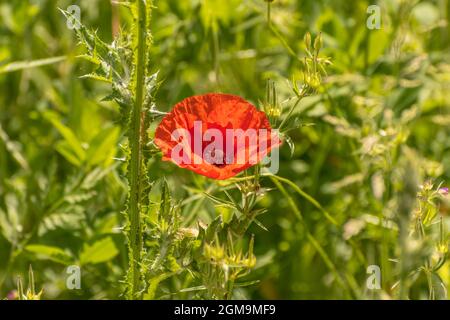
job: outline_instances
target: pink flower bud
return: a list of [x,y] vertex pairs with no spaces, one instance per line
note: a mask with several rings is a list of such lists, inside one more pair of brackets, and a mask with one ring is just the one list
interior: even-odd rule
[[10,291],[7,295],[7,299],[10,300],[16,300],[18,297],[17,290],[14,290]]

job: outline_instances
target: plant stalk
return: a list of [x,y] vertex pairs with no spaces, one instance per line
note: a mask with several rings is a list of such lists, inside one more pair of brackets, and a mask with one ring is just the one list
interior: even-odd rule
[[141,115],[143,107],[146,65],[147,17],[147,13],[145,0],[137,0],[138,17],[137,26],[137,49],[135,77],[135,94],[134,105],[131,112],[130,129],[130,171],[129,182],[130,186],[129,209],[130,235],[129,236],[130,246],[129,267],[131,286],[130,290],[131,298],[134,299],[138,297],[140,290],[141,275],[140,268],[142,245],[142,227],[140,221],[140,205],[141,195],[142,153],[141,132],[144,128],[141,128]]

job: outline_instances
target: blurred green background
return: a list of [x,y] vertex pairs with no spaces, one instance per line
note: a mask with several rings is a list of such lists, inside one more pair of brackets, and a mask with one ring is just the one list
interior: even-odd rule
[[[298,57],[304,56],[303,36],[308,31],[315,35],[322,31],[324,42],[323,54],[333,61],[319,94],[303,101],[296,114],[303,122],[315,124],[290,132],[295,146],[293,154],[286,143],[281,149],[280,176],[289,178],[319,202],[343,227],[330,226],[319,210],[289,189],[311,231],[358,298],[389,298],[394,296],[399,243],[395,226],[396,216],[398,170],[408,155],[416,164],[409,174],[416,177],[420,184],[450,185],[450,0],[419,1],[275,0],[272,7],[272,23],[286,43],[267,28],[266,2],[262,0],[157,0],[152,19],[153,44],[151,55],[152,70],[158,71],[161,83],[156,102],[158,109],[166,111],[183,98],[196,94],[218,92],[237,94],[257,105],[264,98],[267,79],[275,80],[281,102],[292,96],[287,79],[301,76],[301,63],[286,47],[291,48]],[[83,52],[60,10],[74,4],[81,8],[81,21],[109,43],[122,25],[126,29],[132,23],[129,11],[106,0],[75,1],[35,0],[0,0],[0,299],[15,289],[17,276],[26,277],[30,263],[34,270],[37,288],[43,288],[44,299],[82,299],[121,298],[121,282],[127,266],[125,239],[121,232],[126,191],[121,144],[125,140],[118,125],[118,106],[101,100],[109,94],[109,86],[80,76],[89,73],[93,66],[75,57]],[[251,232],[255,234],[257,265],[247,280],[260,280],[258,284],[236,291],[235,298],[286,299],[338,299],[348,297],[334,279],[330,269],[308,240],[303,226],[295,217],[286,198],[279,190],[269,191],[261,205],[269,210],[260,220],[269,231],[253,226]],[[154,177],[167,176],[176,198],[181,199],[189,194],[188,186],[207,188],[211,181],[155,159],[150,174]],[[202,199],[184,208],[185,225],[193,225],[197,219],[207,223],[219,213],[208,200]],[[81,264],[82,289],[66,290],[67,264]],[[367,290],[367,265],[380,265],[382,272],[382,290]],[[429,284],[423,274],[412,280],[410,297],[427,300]],[[381,30],[369,30],[366,25],[368,5],[377,4],[381,7]],[[448,197],[432,200],[430,207],[441,215],[448,230],[450,226]],[[449,288],[450,270],[447,262],[437,273],[443,286]],[[163,285],[162,293],[178,291],[184,285],[174,278]],[[356,243],[362,254],[359,258],[348,242],[349,238]],[[411,270],[423,260],[411,255]]]

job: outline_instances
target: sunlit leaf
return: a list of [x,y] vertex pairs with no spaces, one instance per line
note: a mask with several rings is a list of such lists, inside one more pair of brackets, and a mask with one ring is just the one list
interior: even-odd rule
[[30,245],[26,246],[26,250],[35,254],[36,254],[37,258],[46,260],[47,259],[59,263],[66,265],[73,263],[73,257],[64,250],[58,247],[49,246],[45,245],[33,244],[35,245]]
[[96,264],[105,262],[110,260],[114,258],[119,252],[115,245],[113,241],[110,237],[106,237],[93,243],[92,245],[84,245],[79,257],[81,265],[90,264]]

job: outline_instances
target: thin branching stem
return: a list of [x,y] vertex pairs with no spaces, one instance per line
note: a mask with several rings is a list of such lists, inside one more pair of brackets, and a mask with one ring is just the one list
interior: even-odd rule
[[[275,175],[271,175],[270,177],[273,182],[277,180],[286,184],[293,188],[298,194],[304,198],[320,211],[329,222],[336,227],[340,227],[340,225],[333,217],[330,213],[321,206],[319,202],[303,190],[293,182],[288,179],[280,177]],[[348,241],[354,250],[358,258],[361,263],[366,264],[366,260],[358,245],[350,238]]]
[[273,175],[275,176],[271,176],[272,181],[274,181],[274,179],[278,180],[290,186],[298,193],[308,201],[321,212],[322,212],[325,218],[331,223],[336,226],[338,226],[339,225],[337,221],[322,207],[318,201],[305,192],[293,182],[285,178],[279,177],[281,176],[277,176]]
[[308,226],[305,221],[301,212],[295,202],[283,186],[276,178],[272,177],[270,178],[275,185],[285,197],[288,201],[289,205],[292,209],[294,213],[305,229],[307,238],[323,260],[325,264],[335,277],[337,282],[347,293],[348,297],[353,298],[355,297],[355,294],[351,291],[351,287],[348,283],[344,281],[337,268],[318,241],[313,235],[310,231]]
[[298,97],[294,105],[291,107],[286,116],[281,123],[278,129],[279,129],[280,132],[292,114],[295,109],[303,98],[304,96],[305,95],[300,95],[302,96]]

